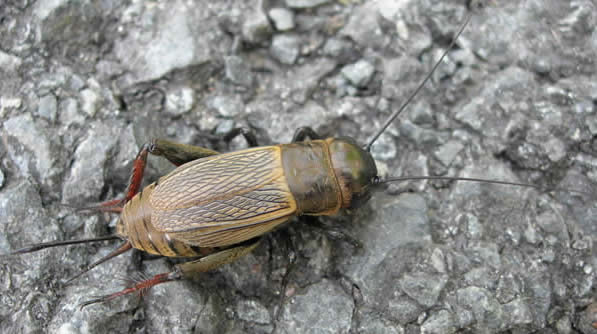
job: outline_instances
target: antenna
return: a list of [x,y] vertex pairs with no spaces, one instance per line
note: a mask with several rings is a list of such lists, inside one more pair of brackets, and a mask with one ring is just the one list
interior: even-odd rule
[[387,128],[406,108],[423,87],[428,81],[441,63],[447,54],[453,47],[461,34],[470,20],[472,16],[472,11],[467,17],[464,22],[460,27],[456,35],[453,39],[449,46],[436,63],[432,69],[425,78],[419,85],[410,95],[400,108],[393,112],[388,118],[382,127],[376,133],[365,147],[366,152],[370,152],[371,147],[374,143],[379,137]]
[[[525,187],[532,188],[540,190],[545,190],[545,188],[535,184],[524,183],[495,180],[484,179],[478,178],[458,177],[440,176],[407,176],[403,177],[392,177],[385,179],[378,179],[375,181],[375,185],[379,185],[384,184],[390,182],[396,182],[412,180],[437,180],[460,181],[464,181],[486,183],[506,185]],[[559,187],[555,188],[549,189],[551,191],[560,191],[579,194],[587,196],[590,198],[593,198],[594,194],[592,193],[574,189],[568,188]]]
[[120,237],[116,235],[110,235],[102,237],[95,238],[85,239],[49,242],[36,244],[19,249],[8,254],[9,255],[14,255],[34,252],[40,250],[47,248],[61,246],[77,244],[95,242],[104,241],[109,240],[120,239]]

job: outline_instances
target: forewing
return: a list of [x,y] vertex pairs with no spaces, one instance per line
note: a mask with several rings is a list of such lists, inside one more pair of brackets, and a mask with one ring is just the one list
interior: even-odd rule
[[151,197],[152,213],[152,224],[160,231],[167,232],[175,238],[195,245],[206,246],[221,246],[236,243],[266,232],[296,213],[296,204],[287,186],[281,163],[279,148],[274,146],[247,150],[200,159],[183,165],[159,181]]

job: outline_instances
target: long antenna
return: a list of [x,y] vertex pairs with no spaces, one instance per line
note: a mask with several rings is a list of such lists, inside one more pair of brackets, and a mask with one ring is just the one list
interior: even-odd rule
[[61,241],[57,241],[42,243],[37,244],[25,247],[14,251],[7,255],[12,255],[28,253],[37,251],[43,249],[47,248],[60,246],[77,244],[95,242],[104,241],[109,240],[120,239],[120,237],[116,235],[111,235],[107,236],[94,238],[74,240]]
[[[479,182],[497,184],[518,186],[538,189],[539,190],[545,190],[545,188],[534,184],[525,183],[494,180],[485,179],[477,178],[459,177],[439,176],[406,176],[404,177],[391,177],[384,179],[376,181],[376,185],[384,184],[390,182],[395,182],[413,180],[438,180],[461,181]],[[576,193],[588,196],[588,197],[593,198],[594,194],[593,193],[567,188],[558,187],[556,188],[548,189],[551,191],[562,191],[572,193]]]
[[472,11],[467,17],[464,22],[460,27],[456,35],[451,42],[449,46],[442,55],[439,60],[434,66],[424,79],[408,98],[401,106],[398,110],[397,110],[389,117],[381,128],[376,133],[365,147],[366,151],[370,152],[371,146],[387,128],[406,108],[423,87],[426,84],[445,57],[455,44],[457,40],[469,22],[472,16]]

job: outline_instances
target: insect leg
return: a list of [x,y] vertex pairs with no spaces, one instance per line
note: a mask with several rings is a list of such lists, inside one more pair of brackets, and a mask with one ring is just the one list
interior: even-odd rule
[[138,192],[140,188],[146,164],[147,160],[147,156],[150,151],[152,144],[144,144],[138,153],[133,164],[133,171],[130,178],[126,194],[124,198],[111,200],[97,204],[76,208],[79,210],[96,210],[121,213],[123,205],[132,199]]
[[129,182],[128,189],[124,198],[111,200],[94,205],[78,208],[81,210],[96,210],[112,212],[122,212],[122,206],[133,198],[138,192],[141,186],[147,159],[148,153],[158,156],[162,156],[177,166],[194,160],[213,155],[219,154],[218,152],[197,146],[178,143],[163,139],[154,139],[151,143],[147,143],[143,145],[133,163],[133,170]]
[[236,246],[230,247],[193,261],[183,263],[176,265],[176,270],[180,272],[183,278],[192,278],[195,274],[209,271],[222,265],[230,263],[237,259],[246,255],[256,248],[260,241],[260,237],[251,239],[241,243]]
[[154,139],[150,145],[149,143],[149,153],[158,156],[162,156],[175,165],[178,166],[191,161],[210,156],[219,154],[219,152],[197,146],[183,144],[168,140],[162,139]]
[[128,241],[127,241],[121,245],[121,246],[99,260],[93,263],[88,265],[81,271],[66,281],[65,280],[65,284],[68,284],[92,269],[97,266],[123,253],[131,249],[133,245]]
[[124,295],[132,293],[142,293],[154,286],[162,283],[189,278],[194,276],[195,274],[208,271],[220,266],[231,262],[251,252],[259,243],[260,239],[256,238],[242,243],[236,246],[219,251],[199,259],[176,265],[174,270],[170,272],[158,274],[153,277],[136,283],[132,286],[115,293],[100,297],[84,302],[79,306],[82,308],[95,303],[105,302]]
[[253,132],[245,128],[235,128],[226,133],[223,138],[225,142],[229,142],[233,139],[239,135],[242,135],[245,139],[246,140],[249,147],[255,147],[259,146],[257,140],[257,139]]
[[292,142],[299,142],[304,141],[307,137],[312,140],[322,139],[321,138],[311,127],[299,127],[295,132],[293,137]]

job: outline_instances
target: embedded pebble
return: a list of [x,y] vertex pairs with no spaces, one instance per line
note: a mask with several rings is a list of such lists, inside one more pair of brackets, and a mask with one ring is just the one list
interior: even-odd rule
[[354,305],[351,297],[342,290],[342,288],[332,281],[325,279],[320,282],[311,285],[305,288],[305,292],[296,295],[284,305],[284,309],[277,327],[281,333],[347,333],[350,328]]
[[40,99],[37,112],[40,116],[52,122],[56,120],[57,114],[57,100],[55,96],[51,94],[48,94]]
[[170,91],[166,94],[166,98],[165,111],[170,114],[174,116],[179,116],[190,111],[193,107],[195,102],[194,91],[189,87],[182,87],[175,90]]
[[224,56],[225,69],[225,73],[226,77],[234,83],[239,85],[247,87],[252,85],[254,81],[254,77],[245,61],[239,56]]
[[243,300],[236,304],[236,312],[240,319],[247,321],[254,322],[260,324],[267,324],[271,322],[271,317],[268,311],[259,301],[255,300]]
[[98,93],[91,89],[85,89],[80,92],[82,102],[81,104],[81,108],[89,117],[93,117],[99,109],[101,102],[100,95],[99,97]]
[[209,97],[206,103],[208,107],[216,110],[220,116],[230,118],[235,116],[242,112],[244,106],[242,102],[238,99],[234,97],[226,96],[218,96]]
[[297,59],[299,55],[299,51],[300,41],[297,36],[289,35],[276,35],[273,39],[271,44],[270,51],[273,57],[279,61],[284,64],[294,64]]
[[295,8],[300,9],[316,7],[327,3],[331,1],[329,0],[285,0],[287,6],[291,8]]
[[365,60],[359,60],[358,62],[342,67],[341,73],[355,86],[361,88],[366,87],[369,82],[374,74],[375,68],[372,64]]
[[266,42],[270,37],[273,29],[267,16],[261,9],[258,9],[248,14],[247,17],[242,26],[242,35],[245,40],[251,43],[257,44]]
[[272,8],[269,12],[269,16],[274,23],[275,28],[279,31],[285,31],[292,30],[295,26],[294,20],[294,16],[293,12],[284,8]]

